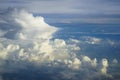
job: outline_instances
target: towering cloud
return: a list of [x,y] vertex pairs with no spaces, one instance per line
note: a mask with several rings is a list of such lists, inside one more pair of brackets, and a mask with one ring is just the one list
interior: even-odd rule
[[[20,39],[25,39],[23,40],[28,39],[42,39],[40,38],[45,39],[49,39],[56,30],[57,32],[57,28],[54,27],[49,25],[46,23],[45,24],[44,18],[40,16],[36,17],[35,17],[31,14],[24,10],[20,10],[20,11],[16,9],[13,10],[15,11],[8,13],[10,14],[4,15],[2,16],[6,16],[4,17],[3,17],[8,24],[10,24],[14,25],[18,27],[20,27],[21,30],[18,32],[17,31],[16,37]],[[13,30],[11,25],[10,27],[12,28],[10,29],[14,31],[14,27]],[[6,18],[8,19],[6,20],[5,18]]]
[[[64,59],[70,59],[72,55],[75,55],[74,51],[78,51],[80,48],[75,44],[74,43],[70,44],[66,44],[66,43],[64,40],[60,39],[49,40],[53,37],[53,35],[58,29],[58,28],[51,26],[46,23],[45,24],[44,18],[40,16],[36,17],[35,17],[30,13],[24,10],[20,10],[14,9],[15,10],[8,9],[8,13],[5,14],[1,14],[1,18],[0,19],[5,21],[7,23],[2,23],[0,24],[4,26],[1,27],[1,51],[0,55],[2,59],[18,60],[26,60],[31,62],[44,63],[49,62],[60,61],[64,62]],[[3,27],[5,28],[2,28]],[[4,33],[6,34],[3,34]]]

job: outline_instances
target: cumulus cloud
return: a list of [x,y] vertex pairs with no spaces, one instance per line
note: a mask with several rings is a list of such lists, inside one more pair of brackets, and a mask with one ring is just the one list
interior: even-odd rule
[[75,57],[72,61],[68,60],[70,61],[65,61],[65,62],[68,66],[70,68],[74,70],[79,70],[81,65],[81,63],[80,59],[76,58]]
[[102,40],[99,38],[87,36],[83,36],[82,39],[85,40],[86,43],[91,44],[99,44]]
[[[1,24],[2,25],[6,25],[4,29],[2,28],[0,28],[1,31],[0,32],[2,32],[0,37],[0,73],[7,72],[15,71],[17,69],[22,68],[26,69],[28,65],[33,64],[34,64],[34,66],[40,67],[44,66],[49,67],[49,66],[53,68],[63,68],[67,70],[69,69],[73,71],[75,73],[73,74],[68,74],[64,75],[64,78],[68,77],[69,78],[70,78],[69,75],[73,75],[70,77],[75,77],[83,72],[85,72],[87,79],[89,74],[92,74],[92,76],[96,75],[96,73],[100,75],[103,74],[107,74],[108,60],[106,59],[102,59],[102,63],[98,62],[98,61],[96,58],[92,59],[88,56],[82,55],[78,56],[77,54],[79,50],[80,52],[80,47],[77,45],[81,42],[78,40],[74,39],[70,39],[67,41],[66,41],[62,39],[52,39],[53,35],[59,29],[55,27],[49,25],[45,22],[43,17],[39,16],[35,17],[30,13],[24,10],[20,10],[20,11],[15,9],[6,14],[2,15],[2,17],[0,19],[4,19],[7,23]],[[97,44],[102,40],[95,38],[87,37],[88,43],[93,44]],[[63,71],[63,72],[58,73],[61,74],[67,73]],[[9,68],[4,68],[4,66],[9,66]],[[12,36],[12,38],[9,38],[9,36]],[[3,34],[2,33],[6,32],[7,33]],[[70,71],[66,72],[69,73],[69,72]]]
[[107,73],[108,61],[107,59],[102,59],[102,62],[101,60],[102,66],[101,71],[104,75],[105,74]]
[[[20,27],[20,31],[19,29],[18,32],[10,34],[12,35],[10,36],[14,36],[13,41],[4,35],[9,34],[8,32],[7,33],[3,35],[5,40],[6,41],[2,41],[1,39],[1,57],[7,59],[8,57],[12,59],[13,56],[16,55],[15,58],[17,57],[19,59],[28,59],[29,61],[33,61],[44,62],[44,60],[47,61],[57,59],[63,59],[68,58],[70,57],[69,52],[70,52],[69,49],[71,49],[71,56],[74,50],[79,50],[79,47],[75,45],[69,44],[71,45],[67,45],[65,41],[61,39],[56,39],[52,41],[49,40],[54,36],[52,36],[58,29],[45,23],[44,18],[40,16],[41,17],[35,17],[31,14],[24,10],[19,10],[15,9],[9,12],[8,10],[9,14],[3,15],[1,15],[5,17],[0,18],[6,20],[8,26],[8,24],[9,24],[13,25],[17,27]],[[7,29],[8,30],[1,29],[3,32],[6,31],[10,31]],[[10,26],[10,29],[12,29],[12,26]],[[6,19],[4,18],[9,17]],[[5,42],[8,41],[7,43]],[[13,43],[10,43],[11,42]]]

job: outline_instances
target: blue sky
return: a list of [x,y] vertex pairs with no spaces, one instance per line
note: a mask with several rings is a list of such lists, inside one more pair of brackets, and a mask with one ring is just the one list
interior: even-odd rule
[[[117,23],[117,25],[120,21],[120,1],[118,0],[1,0],[0,3],[0,7],[1,9],[5,9],[9,7],[22,8],[23,8],[35,14],[41,14],[47,16],[47,20],[53,22],[62,22],[66,23],[77,22],[85,23],[83,22],[92,23]],[[56,17],[57,15],[57,19]]]

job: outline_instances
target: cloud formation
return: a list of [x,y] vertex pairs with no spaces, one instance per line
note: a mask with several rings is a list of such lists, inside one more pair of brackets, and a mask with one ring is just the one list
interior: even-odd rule
[[[0,25],[3,27],[0,27],[0,52],[0,73],[10,72],[11,73],[16,71],[20,69],[24,69],[29,68],[26,66],[30,65],[36,68],[42,67],[42,66],[54,68],[64,68],[65,70],[65,71],[59,71],[59,73],[57,74],[64,75],[62,78],[67,79],[74,78],[78,79],[78,78],[82,77],[82,80],[89,79],[89,75],[90,73],[93,77],[97,75],[98,77],[102,75],[108,75],[107,71],[108,65],[109,63],[107,59],[102,59],[102,61],[101,62],[96,59],[97,58],[91,59],[89,56],[81,55],[78,56],[77,54],[80,50],[80,48],[77,44],[81,42],[79,40],[71,39],[70,39],[67,41],[66,41],[62,39],[52,39],[54,36],[55,32],[59,30],[58,28],[54,27],[49,25],[45,22],[43,17],[39,16],[34,17],[32,14],[24,10],[19,10],[16,9],[12,10],[8,10],[8,13],[4,14],[0,14],[2,15],[0,18],[0,19],[5,21],[7,23],[1,22]],[[87,37],[90,44],[98,44],[101,40],[96,38]],[[81,74],[83,73],[85,74],[83,78],[83,76],[76,76],[80,74]],[[66,71],[66,70],[69,70],[73,71],[74,73],[73,75],[72,72]],[[33,63],[34,65],[34,66],[32,65]],[[67,73],[67,74],[64,73],[68,72]],[[7,69],[5,68],[8,67]]]
[[108,73],[107,72],[108,63],[107,59],[102,59],[102,65],[101,72],[104,74]]

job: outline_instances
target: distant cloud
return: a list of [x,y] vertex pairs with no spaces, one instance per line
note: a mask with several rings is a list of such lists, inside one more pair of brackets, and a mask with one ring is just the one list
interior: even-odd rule
[[94,37],[87,36],[83,36],[82,39],[84,39],[86,43],[91,44],[100,44],[102,40],[102,39]]
[[118,60],[117,59],[113,59],[112,63],[114,64],[118,64]]
[[[1,0],[0,3],[0,7],[1,7],[0,9],[5,9],[9,7],[13,7],[21,9],[22,8],[23,8],[35,14],[61,14],[61,15],[63,14],[67,16],[67,14],[72,14],[72,16],[77,14],[80,14],[76,16],[78,17],[73,19],[70,18],[71,16],[68,16],[68,19],[63,18],[61,21],[61,22],[66,23],[77,22],[82,23],[86,22],[84,23],[119,23],[120,19],[119,15],[120,13],[120,9],[119,11],[120,4],[119,6],[120,1],[116,0],[117,1],[100,0],[89,0],[91,1],[87,0],[22,0],[18,1],[14,0]],[[54,22],[57,20],[52,21]],[[117,18],[115,17],[116,15],[117,17]],[[58,18],[57,18],[57,19],[61,20]],[[50,19],[52,19],[51,17]],[[101,17],[102,16],[104,17]]]
[[104,74],[108,73],[107,72],[107,67],[109,66],[108,63],[107,59],[102,59],[102,65],[101,72]]
[[22,0],[21,1],[9,0],[1,0],[1,8],[8,7],[23,7],[31,11],[31,12],[38,13],[81,13],[85,14],[96,13],[98,14],[103,13],[101,14],[106,13],[104,14],[111,13],[115,13],[119,14],[119,7],[120,7],[118,3],[119,3],[119,1],[115,1],[101,0],[90,0],[92,1],[86,0],[59,0],[61,1],[57,0],[24,0],[26,1]]

